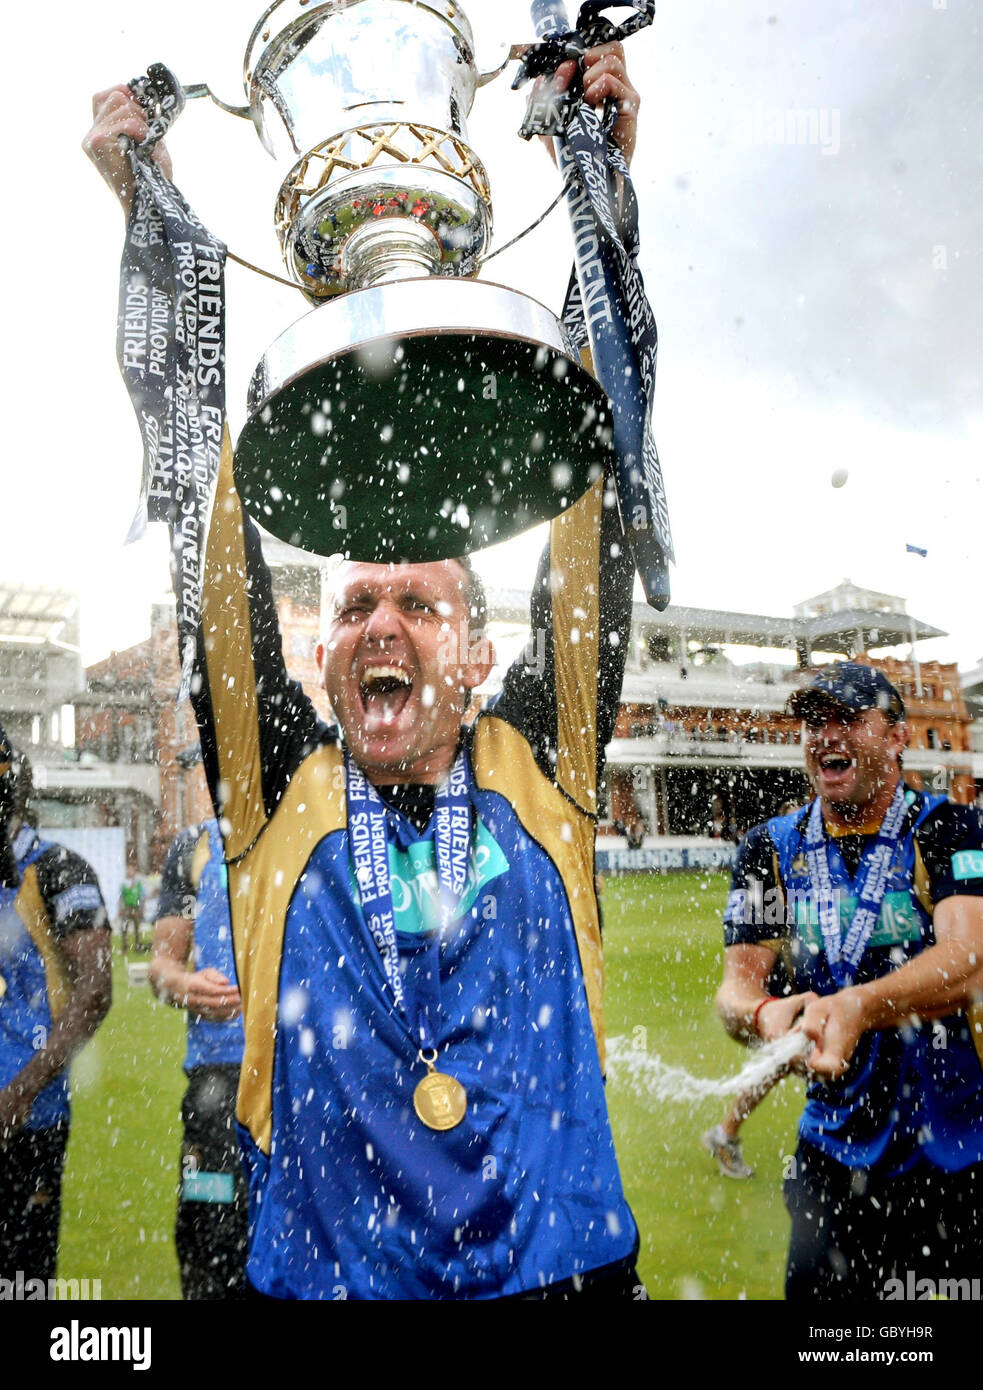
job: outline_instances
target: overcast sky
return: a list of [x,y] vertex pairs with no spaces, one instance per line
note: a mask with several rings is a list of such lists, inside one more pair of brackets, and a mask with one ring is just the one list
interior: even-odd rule
[[[633,170],[642,208],[642,267],[661,333],[656,422],[677,545],[672,596],[677,603],[779,614],[843,578],[908,597],[910,611],[952,634],[922,651],[968,667],[983,655],[977,598],[983,431],[980,324],[983,319],[980,31],[970,0],[761,3],[751,0],[671,0],[627,50],[643,101],[641,139]],[[84,656],[90,661],[145,634],[150,602],[167,587],[162,536],[121,546],[137,497],[140,439],[113,357],[122,216],[79,151],[93,92],[164,60],[186,84],[206,80],[229,101],[240,101],[242,53],[261,6],[221,0],[132,6],[56,2],[29,24],[23,6],[8,20],[6,206],[3,241],[8,439],[2,577],[68,582],[82,590]],[[177,184],[205,222],[237,252],[279,271],[271,211],[278,178],[250,126],[198,102],[189,105],[172,135]],[[492,176],[497,234],[505,240],[546,206],[557,179],[543,154],[514,137],[524,103],[501,81],[479,92],[469,131]],[[229,409],[234,431],[242,425],[248,375],[268,344],[307,308],[302,296],[233,266],[229,270]],[[495,264],[494,277],[560,307],[570,255],[563,211]],[[500,3],[470,12],[490,66],[495,41],[530,37],[525,4]],[[491,582],[531,581],[539,538],[479,561]],[[906,541],[928,549],[927,560],[905,554]],[[830,484],[835,469],[848,470],[843,487]]]

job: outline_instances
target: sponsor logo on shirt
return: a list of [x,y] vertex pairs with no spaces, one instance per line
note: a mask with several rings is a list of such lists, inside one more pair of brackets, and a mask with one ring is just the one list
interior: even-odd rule
[[963,850],[952,856],[952,870],[953,878],[960,882],[971,879],[983,878],[983,850]]
[[[440,893],[433,839],[414,842],[404,852],[389,844],[389,855],[395,927],[399,932],[416,935],[437,929],[440,921]],[[509,870],[509,864],[498,843],[482,823],[477,820],[465,887],[460,906],[461,915],[469,912],[484,885]]]
[[[870,938],[869,946],[891,946],[922,940],[922,919],[908,891],[889,891],[885,896],[876,926]],[[807,945],[823,948],[816,903],[808,901],[810,895],[794,893],[795,927],[799,935]],[[841,937],[846,935],[856,908],[856,898],[851,895],[838,895]]]

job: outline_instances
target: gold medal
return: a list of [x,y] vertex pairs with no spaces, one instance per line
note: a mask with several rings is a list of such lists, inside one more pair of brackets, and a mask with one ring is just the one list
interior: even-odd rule
[[463,1085],[452,1076],[436,1071],[434,1064],[437,1054],[435,1048],[429,1057],[420,1052],[418,1057],[427,1065],[428,1073],[415,1088],[413,1097],[415,1110],[420,1120],[429,1128],[439,1131],[449,1130],[459,1124],[466,1114],[467,1104],[467,1095]]

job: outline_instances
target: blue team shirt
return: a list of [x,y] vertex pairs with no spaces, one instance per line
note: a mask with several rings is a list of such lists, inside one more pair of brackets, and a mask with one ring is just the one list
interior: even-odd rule
[[[476,790],[472,868],[461,919],[440,950],[439,1068],[458,1078],[468,1093],[467,1117],[454,1129],[435,1133],[417,1120],[412,1091],[426,1073],[404,1019],[393,1006],[378,951],[357,902],[346,830],[318,843],[288,910],[283,947],[273,1109],[273,1143],[268,1160],[244,1134],[253,1210],[249,1279],[263,1292],[285,1298],[429,1298],[481,1298],[521,1292],[631,1257],[638,1241],[621,1185],[607,1116],[602,1075],[564,888],[556,870],[501,796]],[[409,978],[426,967],[427,923],[436,900],[432,831],[418,833],[401,821],[390,854],[401,960]],[[518,1152],[527,1157],[522,1170],[512,1160]]]
[[[224,849],[217,820],[211,819],[175,838],[165,864],[157,916],[187,916],[190,905],[194,902],[193,967],[195,971],[211,967],[218,970],[235,983],[236,975],[229,910],[227,872],[224,860]],[[241,1065],[245,1032],[241,1016],[225,1022],[207,1020],[188,1011],[187,1048],[183,1069],[189,1073],[195,1067],[213,1065]],[[207,834],[209,853],[197,883],[192,881],[192,862],[201,837]]]
[[[970,1022],[964,1013],[955,1013],[939,1022],[870,1031],[861,1036],[846,1077],[836,1082],[811,1081],[800,1126],[800,1137],[845,1165],[895,1175],[924,1162],[952,1172],[983,1161],[983,1068]],[[935,943],[931,911],[934,903],[957,893],[979,895],[983,890],[983,861],[977,874],[973,868],[983,840],[983,818],[975,808],[958,807],[941,798],[908,791],[908,816],[892,864],[882,907],[856,977],[857,984],[880,978]],[[794,975],[796,990],[826,995],[838,990],[827,963],[805,852],[806,811],[775,818],[750,832],[738,855],[725,921],[726,945],[783,939],[787,942],[786,961]],[[846,935],[856,902],[856,874],[849,869],[837,839],[826,832],[832,888],[839,893],[841,933]],[[781,906],[768,896],[781,884]]]
[[[472,895],[439,945],[440,1013],[435,1031],[439,1066],[468,1089],[468,1111],[458,1127],[437,1134],[416,1119],[412,1092],[425,1073],[405,1019],[394,1012],[381,951],[371,937],[353,884],[340,731],[327,728],[284,664],[273,591],[257,533],[236,496],[232,452],[224,449],[202,583],[202,618],[192,692],[209,789],[222,817],[246,1040],[237,1107],[249,1167],[252,1231],[248,1276],[263,1293],[296,1298],[479,1298],[513,1294],[630,1261],[638,1239],[617,1173],[601,1075],[603,964],[592,857],[605,748],[613,733],[630,631],[633,568],[613,494],[603,475],[553,523],[529,606],[533,640],[506,671],[501,695],[463,732],[473,775]],[[412,834],[404,829],[391,844],[396,941],[409,978],[429,969],[434,854],[429,829]]]
[[[71,982],[60,961],[60,940],[71,931],[106,926],[105,906],[94,873],[86,861],[65,847],[40,839],[31,827],[24,826],[13,841],[13,853],[22,882],[15,887],[0,887],[0,1090],[10,1083],[44,1045],[57,1013],[56,1001],[70,993]],[[36,1098],[24,1127],[30,1130],[44,1130],[69,1118],[69,1079],[67,1066]],[[40,905],[40,914],[31,909],[33,904]]]

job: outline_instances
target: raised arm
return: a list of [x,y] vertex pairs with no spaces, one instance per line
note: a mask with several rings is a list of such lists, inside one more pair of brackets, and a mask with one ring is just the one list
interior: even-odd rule
[[[191,693],[201,737],[204,766],[216,812],[228,821],[227,850],[233,858],[254,841],[282,796],[290,776],[305,752],[323,736],[323,726],[299,685],[288,679],[283,661],[277,613],[269,574],[255,526],[244,514],[234,486],[232,448],[226,430],[203,569],[201,616],[197,639],[197,670]],[[93,125],[82,143],[85,151],[126,209],[133,198],[133,177],[120,135],[140,143],[148,133],[146,115],[127,87],[119,86],[97,94],[93,100]],[[169,177],[170,160],[161,142],[153,155]],[[175,587],[180,601],[180,572],[174,571]]]
[[[529,741],[540,769],[556,780],[571,800],[594,816],[606,745],[613,736],[629,643],[634,568],[619,514],[613,484],[607,479],[600,481],[551,525],[549,542],[540,561],[530,605],[531,643],[509,670],[494,712],[518,728]],[[584,57],[584,97],[593,107],[615,99],[620,111],[612,134],[628,160],[635,148],[640,99],[626,72],[622,45],[609,43],[590,50]],[[573,62],[560,66],[555,79],[559,89],[567,87],[575,71]]]
[[226,854],[231,860],[248,848],[262,831],[286,789],[292,773],[307,754],[325,737],[326,729],[299,683],[288,678],[284,664],[278,616],[270,574],[261,550],[259,531],[244,511],[233,482],[231,447],[226,438],[205,554],[201,617],[197,646],[197,679],[191,693],[200,732],[204,765],[218,815],[225,823]]
[[[120,85],[95,94],[93,98],[93,125],[81,144],[83,149],[119,200],[125,213],[129,212],[134,192],[134,184],[130,162],[120,138],[127,137],[136,144],[141,144],[148,134],[148,124],[145,112],[127,86]],[[171,159],[162,140],[157,144],[153,156],[169,180],[172,175]]]
[[530,608],[530,638],[526,648],[509,669],[492,712],[517,728],[530,744],[538,766],[587,814],[597,814],[597,790],[604,764],[605,747],[613,735],[629,639],[634,568],[618,515],[613,488],[600,479],[579,501],[551,523],[549,542],[541,559],[533,589]]
[[[632,84],[627,71],[623,46],[619,43],[609,43],[592,48],[584,55],[583,66],[584,97],[589,104],[596,107],[610,101],[617,103],[618,115],[611,132],[623,155],[626,163],[630,165],[636,145],[640,96]],[[574,77],[577,65],[572,61],[559,65],[554,80],[557,91],[565,91]]]

